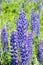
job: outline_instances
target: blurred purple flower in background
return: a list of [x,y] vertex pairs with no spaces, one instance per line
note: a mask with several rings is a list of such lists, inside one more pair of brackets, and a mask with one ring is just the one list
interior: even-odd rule
[[42,38],[38,44],[38,59],[42,65],[43,63],[43,40]]
[[33,43],[32,37],[32,33],[30,32],[29,31],[28,36],[25,35],[23,43],[21,49],[20,47],[21,53],[21,61],[22,65],[30,65],[31,64],[32,56],[32,41]]
[[2,27],[1,35],[1,39],[3,47],[4,50],[7,51],[7,49],[8,37],[7,32],[5,26],[3,29]]
[[11,57],[11,61],[12,59],[11,64],[14,65],[18,65],[18,54],[17,50],[18,46],[18,36],[17,38],[18,34],[17,31],[13,31],[11,34],[10,38],[10,42],[11,50],[10,49]]

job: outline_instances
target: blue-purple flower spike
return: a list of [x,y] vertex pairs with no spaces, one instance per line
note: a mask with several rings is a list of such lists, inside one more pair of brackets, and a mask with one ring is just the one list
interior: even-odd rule
[[5,26],[3,29],[2,27],[1,35],[1,39],[3,47],[3,48],[6,52],[8,40],[8,35],[6,31],[6,30]]
[[11,54],[11,60],[12,60],[11,64],[14,65],[18,65],[18,54],[17,50],[18,46],[18,36],[17,38],[18,34],[17,31],[13,31],[11,34],[10,40],[11,52],[10,50]]
[[39,35],[40,31],[40,14],[39,13],[35,13],[34,10],[32,10],[31,15],[31,23],[32,33],[33,31],[36,35],[37,37]]
[[32,36],[31,31],[28,35],[28,37],[25,35],[23,43],[21,49],[21,64],[24,65],[31,65],[32,53],[32,45],[33,39],[32,41]]
[[20,50],[21,54],[21,65],[27,65],[28,55],[28,46],[27,41],[27,37],[25,35],[25,40],[23,42],[22,46]]
[[28,26],[26,16],[25,12],[23,10],[20,12],[20,16],[17,20],[17,27],[18,35],[19,43],[22,43],[23,41],[23,39],[26,33]]
[[43,63],[43,40],[42,38],[38,44],[38,59],[42,65]]

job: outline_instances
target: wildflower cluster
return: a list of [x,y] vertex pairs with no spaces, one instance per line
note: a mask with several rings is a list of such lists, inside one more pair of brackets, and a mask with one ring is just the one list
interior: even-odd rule
[[[22,10],[20,11],[20,15],[18,19],[17,20],[17,24],[16,22],[17,27],[15,31],[12,31],[10,38],[10,53],[11,61],[11,65],[31,65],[32,59],[32,54],[33,50],[32,46],[33,40],[33,33],[35,33],[37,37],[39,35],[40,31],[40,17],[39,13],[35,13],[34,9],[32,9],[31,16],[31,30],[30,33],[29,31],[27,35],[28,24],[26,16],[26,13]],[[5,27],[4,27],[1,32],[1,37],[2,45],[5,52],[7,48],[8,39],[8,35]],[[42,49],[43,45],[43,41],[40,41],[38,45],[38,57],[40,62],[43,63],[43,47]],[[0,50],[0,52],[1,52],[1,51]],[[20,53],[20,56],[19,55]],[[20,61],[19,59],[20,58]]]

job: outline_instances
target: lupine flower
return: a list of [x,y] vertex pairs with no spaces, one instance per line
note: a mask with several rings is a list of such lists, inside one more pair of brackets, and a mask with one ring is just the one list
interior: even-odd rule
[[4,51],[5,50],[6,52],[7,49],[8,37],[6,30],[6,28],[4,27],[1,32],[1,39]]
[[28,37],[25,35],[23,45],[22,43],[21,52],[21,61],[22,65],[30,65],[32,57],[32,45],[33,39],[32,41],[32,36],[31,32],[29,32]]
[[36,33],[37,37],[40,32],[40,17],[39,13],[35,13],[34,10],[32,10],[31,15],[31,22],[32,32]]
[[17,20],[17,27],[18,35],[19,43],[21,43],[22,44],[24,36],[27,30],[27,21],[25,12],[23,10],[20,12],[20,16]]
[[11,61],[12,65],[18,65],[18,54],[17,50],[18,46],[18,38],[17,37],[18,35],[17,31],[13,31],[11,34],[10,40],[11,52],[11,57],[12,63]]
[[29,50],[27,42],[26,38],[27,40],[27,38],[26,37],[25,41],[24,41],[20,50],[21,54],[21,65],[29,65]]
[[39,41],[41,42],[38,43],[38,59],[42,65],[43,63],[43,39]]

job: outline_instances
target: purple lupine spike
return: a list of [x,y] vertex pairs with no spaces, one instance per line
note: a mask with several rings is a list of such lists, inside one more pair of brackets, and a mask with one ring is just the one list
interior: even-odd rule
[[38,44],[38,59],[42,65],[43,63],[43,40],[42,38]]
[[28,26],[27,22],[26,15],[24,11],[23,10],[20,12],[20,16],[17,20],[17,31],[19,28],[23,28],[21,29],[25,31],[23,32],[27,31],[27,24]]
[[12,61],[11,64],[14,65],[18,65],[18,54],[17,50],[18,46],[18,36],[17,38],[18,34],[17,31],[13,31],[11,34],[10,40],[11,50],[11,57]]
[[21,65],[30,65],[32,56],[32,34],[30,32],[28,35],[28,38],[25,34],[23,45],[22,43],[21,52]]
[[27,22],[26,15],[24,11],[23,10],[20,12],[20,16],[17,20],[17,27],[18,35],[19,43],[22,43],[23,41],[24,36],[27,30],[27,24],[28,26]]
[[32,32],[33,32],[38,36],[40,32],[40,17],[39,13],[35,13],[33,9],[31,15],[31,24]]
[[7,49],[8,37],[7,32],[5,26],[3,29],[2,27],[1,36],[1,42],[2,40],[3,49],[6,50]]
[[28,54],[28,46],[27,42],[27,38],[26,35],[24,41],[20,50],[21,54],[21,65],[27,65],[27,62],[29,65],[28,61],[28,57],[29,59]]

